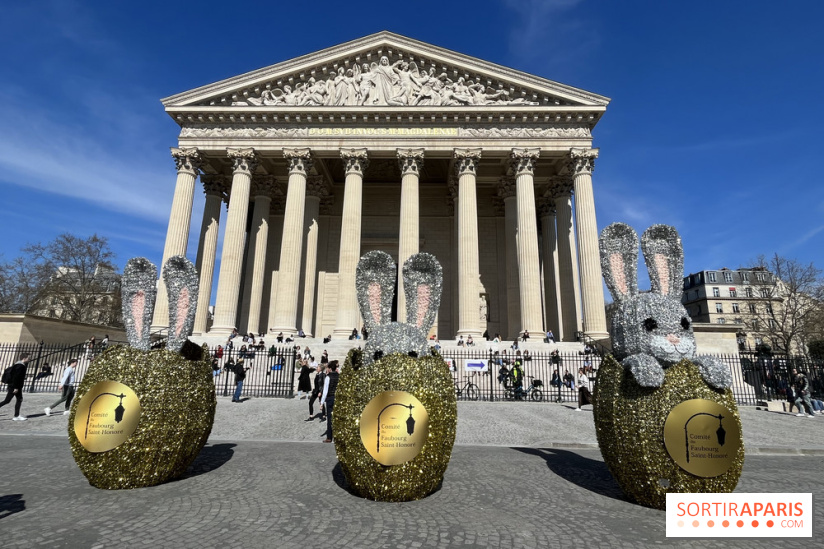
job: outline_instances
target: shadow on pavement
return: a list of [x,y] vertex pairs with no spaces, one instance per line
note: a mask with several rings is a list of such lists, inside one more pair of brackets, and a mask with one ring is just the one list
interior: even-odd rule
[[208,473],[219,468],[229,461],[233,457],[235,444],[233,443],[221,443],[223,444],[206,445],[187,470],[185,474],[180,477],[180,479],[191,478],[203,474]]
[[11,495],[0,496],[0,520],[11,515],[26,510],[25,501],[22,494],[9,494]]
[[[332,469],[332,476],[335,483],[342,489],[351,495],[361,499],[368,499],[370,498],[365,498],[353,490],[347,482],[340,463],[338,461]],[[429,497],[442,489],[443,483],[442,480],[435,489],[425,497]]]
[[556,449],[512,448],[517,451],[544,459],[549,469],[559,476],[570,482],[595,493],[618,500],[629,501],[613,477],[605,463],[599,460],[587,458],[571,451]]

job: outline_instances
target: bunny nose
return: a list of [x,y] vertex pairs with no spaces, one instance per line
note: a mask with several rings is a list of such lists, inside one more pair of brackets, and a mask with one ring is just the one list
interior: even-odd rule
[[673,334],[669,334],[666,338],[671,344],[676,345],[680,342],[680,338],[677,336]]

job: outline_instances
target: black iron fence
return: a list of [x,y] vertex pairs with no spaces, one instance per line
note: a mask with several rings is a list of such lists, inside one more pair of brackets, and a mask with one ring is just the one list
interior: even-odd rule
[[[513,351],[493,352],[471,348],[444,350],[443,357],[449,363],[459,400],[499,401],[518,398],[527,401],[577,402],[579,370],[583,370],[591,390],[603,357],[596,348],[590,353],[521,353],[524,395],[515,391],[511,373],[516,356]],[[733,380],[732,389],[736,401],[742,405],[756,405],[763,402],[787,400],[791,393],[795,370],[807,374],[813,398],[824,399],[824,362],[800,356],[761,354],[744,352],[738,355],[714,355],[730,368]],[[236,350],[215,357],[214,381],[217,395],[229,396],[235,390],[235,375],[230,367],[240,358],[248,368],[241,397],[294,397],[299,358],[291,345],[249,351],[242,355]],[[31,392],[56,392],[69,359],[78,358],[77,381],[81,380],[89,366],[106,348],[99,344],[90,350],[85,343],[74,345],[32,344],[0,344],[0,371],[13,364],[21,353],[26,352],[31,356],[27,373],[26,391]]]
[[[283,346],[271,351],[249,351],[242,358],[238,351],[226,352],[215,361],[218,369],[213,371],[217,395],[229,395],[235,390],[235,375],[227,366],[235,363],[240,357],[248,369],[241,396],[270,397],[290,397],[294,395],[296,354],[292,346]],[[12,365],[23,352],[28,353],[31,357],[28,367],[25,387],[27,392],[57,392],[69,359],[77,358],[76,383],[82,379],[89,366],[107,348],[99,344],[90,349],[85,342],[73,345],[33,343],[29,344],[0,344],[0,371]]]

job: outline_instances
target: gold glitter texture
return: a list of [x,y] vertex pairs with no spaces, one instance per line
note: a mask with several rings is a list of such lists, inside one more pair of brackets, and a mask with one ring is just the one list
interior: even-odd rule
[[[214,419],[216,404],[211,366],[207,360],[189,361],[179,354],[165,350],[146,351],[124,346],[114,346],[94,360],[80,384],[68,424],[69,439],[74,459],[92,486],[104,489],[122,489],[154,486],[182,475],[204,446],[209,436]],[[73,430],[78,401],[99,381],[116,381],[130,387],[139,398],[142,412],[137,429],[125,442],[112,450],[93,454],[82,447]]]
[[[710,388],[705,382],[695,364],[687,360],[682,360],[665,370],[663,385],[658,388],[641,387],[633,378],[631,373],[609,355],[603,362],[598,372],[593,396],[596,433],[599,446],[604,460],[623,491],[642,505],[660,509],[665,509],[666,493],[695,493],[732,492],[736,487],[744,462],[743,440],[740,436],[740,417],[731,391]],[[708,478],[695,476],[680,468],[667,453],[664,442],[664,425],[671,410],[681,403],[692,399],[706,399],[717,403],[731,412],[732,420],[738,425],[739,441],[738,450],[729,469],[720,476]]]
[[[421,499],[436,490],[442,481],[449,462],[455,438],[457,421],[457,404],[451,375],[446,364],[439,355],[415,358],[399,353],[388,354],[373,364],[361,364],[362,354],[352,351],[347,358],[338,384],[333,415],[333,431],[337,455],[348,483],[352,490],[366,498],[380,501],[397,502]],[[364,409],[373,398],[385,391],[403,391],[414,395],[429,413],[429,431],[427,439],[418,456],[404,463],[390,466],[383,466],[370,455],[361,441],[359,419]]]

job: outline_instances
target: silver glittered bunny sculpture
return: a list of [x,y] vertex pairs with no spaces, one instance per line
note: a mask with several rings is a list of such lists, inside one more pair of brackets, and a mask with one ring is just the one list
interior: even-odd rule
[[442,268],[434,256],[426,253],[418,253],[405,260],[402,271],[404,294],[406,298],[406,323],[391,322],[391,309],[395,291],[396,267],[390,255],[381,251],[373,251],[364,255],[359,261],[356,276],[356,284],[360,309],[368,335],[364,351],[364,364],[370,364],[389,354],[400,353],[415,357],[429,356],[429,348],[426,337],[428,330],[432,325],[440,303],[442,274]]
[[600,237],[601,264],[606,284],[615,302],[615,310],[612,317],[611,332],[613,353],[632,374],[638,384],[644,387],[660,387],[664,380],[664,370],[683,359],[688,359],[697,365],[704,380],[713,388],[722,389],[731,386],[730,369],[716,358],[708,356],[696,356],[696,344],[690,317],[681,303],[683,272],[683,250],[679,235],[673,227],[659,224],[648,227],[640,240],[651,283],[651,292],[639,292],[637,283],[638,237],[631,227],[622,223],[614,223],[603,230]]

